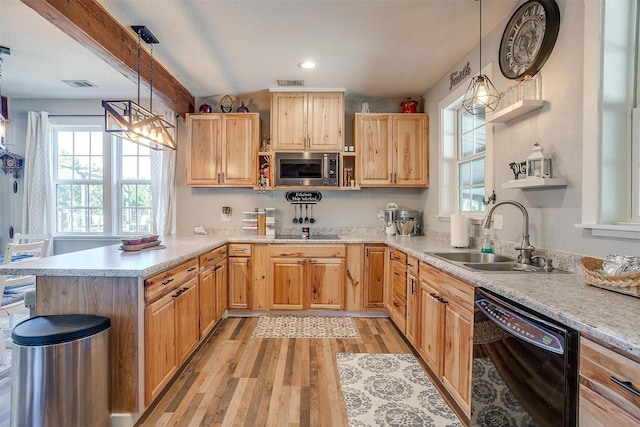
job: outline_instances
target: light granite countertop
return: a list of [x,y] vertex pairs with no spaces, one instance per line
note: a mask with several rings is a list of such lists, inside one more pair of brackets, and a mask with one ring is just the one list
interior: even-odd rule
[[162,244],[166,248],[136,252],[123,252],[115,245],[59,255],[0,267],[0,273],[13,274],[31,274],[43,276],[147,277],[167,269],[228,242],[299,244],[364,243],[384,243],[394,247],[480,287],[486,288],[589,336],[593,337],[640,358],[640,299],[587,285],[581,272],[560,274],[538,273],[481,273],[470,271],[430,255],[429,253],[453,250],[447,242],[426,237],[387,237],[382,234],[362,235],[343,235],[338,239],[307,240],[295,239],[276,239],[272,237],[245,235],[215,235],[195,235],[161,236]]

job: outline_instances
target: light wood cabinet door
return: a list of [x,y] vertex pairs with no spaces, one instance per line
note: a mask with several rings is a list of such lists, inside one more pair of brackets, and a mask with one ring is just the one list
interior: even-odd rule
[[273,92],[271,98],[271,132],[272,150],[279,151],[342,151],[344,144],[344,94],[340,92]]
[[224,114],[222,125],[222,141],[223,145],[221,166],[222,182],[225,186],[235,185],[248,187],[257,184],[258,170],[258,155],[260,136],[260,120],[258,114],[250,114],[240,113],[238,114]]
[[212,114],[189,114],[186,119],[187,137],[187,142],[185,151],[186,163],[186,184],[196,186],[210,186],[218,184],[220,175],[222,171],[220,161],[222,157],[221,134],[222,130],[222,119],[220,115]]
[[226,259],[215,266],[214,270],[215,276],[216,304],[216,321],[222,317],[228,307],[228,272],[227,261]]
[[414,274],[407,272],[407,282],[406,280],[407,291],[406,328],[405,333],[406,337],[415,348],[418,349],[419,330],[420,324],[419,313],[420,309],[419,302],[420,291],[419,280]]
[[471,396],[471,379],[473,340],[472,334],[473,328],[473,320],[472,313],[458,305],[452,300],[445,297],[445,330],[442,378],[442,382],[466,414],[470,414]]
[[307,138],[306,119],[307,113],[307,101],[305,93],[279,92],[273,92],[271,98],[271,140],[272,150],[303,150],[306,148]]
[[307,135],[309,139],[308,148],[311,151],[342,151],[344,144],[344,94],[340,92],[334,93],[307,93]]
[[147,406],[159,394],[175,373],[177,369],[175,322],[176,312],[175,299],[172,292],[153,303],[145,307],[145,403]]
[[443,359],[442,355],[444,343],[444,306],[438,299],[438,292],[427,282],[420,280],[420,316],[419,316],[421,327],[418,343],[418,351],[425,361],[437,376],[441,378],[442,372],[442,363]]
[[394,146],[393,170],[395,174],[393,183],[398,186],[428,186],[428,123],[426,115],[399,114],[394,116],[393,124]]
[[300,310],[304,309],[305,294],[304,289],[306,282],[306,275],[305,260],[301,258],[277,259],[272,258],[270,262],[271,264],[271,309],[295,309]]
[[363,304],[364,308],[380,308],[384,307],[384,300],[385,262],[385,246],[365,246],[365,253],[364,266],[365,276],[364,274]]
[[199,323],[200,339],[204,339],[214,326],[216,321],[216,303],[215,299],[216,295],[216,276],[213,268],[210,268],[199,274],[199,286],[198,290],[199,296],[199,311],[200,309]]
[[175,300],[175,316],[176,350],[178,364],[182,363],[197,346],[200,337],[198,303],[199,298],[198,291],[198,278],[194,277],[179,287],[176,293]]
[[380,186],[386,186],[391,184],[393,157],[392,152],[393,148],[391,115],[387,114],[356,114],[354,130],[355,136],[355,142],[360,158],[360,164],[359,179],[361,185]]
[[398,328],[404,333],[406,328],[407,302],[406,284],[407,278],[405,265],[397,261],[393,261],[391,265],[391,284],[392,288],[391,301],[391,317]]
[[309,298],[308,308],[315,309],[326,309],[341,310],[343,306],[344,285],[345,271],[345,260],[341,258],[315,258],[308,260],[307,282],[309,286],[308,294]]
[[228,260],[229,276],[229,308],[235,308],[246,309],[250,308],[250,304],[251,298],[249,294],[252,278],[251,259],[247,257],[230,257]]

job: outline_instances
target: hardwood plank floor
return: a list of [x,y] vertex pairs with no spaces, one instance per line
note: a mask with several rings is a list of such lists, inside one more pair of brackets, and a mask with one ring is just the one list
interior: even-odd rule
[[147,413],[137,425],[142,426],[321,426],[347,426],[347,418],[340,391],[335,353],[341,352],[384,353],[412,353],[411,349],[387,318],[353,318],[362,338],[356,339],[270,339],[250,338],[258,318],[226,318],[190,360],[187,366],[152,410]]

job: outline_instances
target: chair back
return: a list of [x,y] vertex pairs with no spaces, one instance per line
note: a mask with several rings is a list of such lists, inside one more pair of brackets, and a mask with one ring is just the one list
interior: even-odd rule
[[[29,261],[43,257],[45,241],[23,244],[9,243],[5,252],[3,263],[5,265],[11,263]],[[22,299],[25,292],[33,288],[32,284],[35,282],[35,276],[31,275],[18,276],[10,275],[0,275],[0,297],[4,296],[4,293],[10,289],[12,294],[18,294]],[[11,260],[19,257],[19,259],[13,261]]]
[[32,243],[38,241],[45,241],[44,247],[43,256],[48,256],[52,255],[53,250],[52,239],[52,234],[32,234],[14,233],[14,235],[12,243],[17,243],[21,244],[26,243]]

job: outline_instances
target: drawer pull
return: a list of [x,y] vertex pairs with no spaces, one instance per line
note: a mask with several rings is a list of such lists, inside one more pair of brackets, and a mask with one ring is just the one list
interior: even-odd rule
[[393,274],[397,276],[400,276],[400,273],[394,272]]
[[191,272],[197,269],[197,267],[192,267],[188,269],[187,268],[187,272]]
[[622,387],[633,394],[637,397],[640,397],[640,391],[636,390],[633,386],[632,382],[630,381],[623,381],[611,376],[610,379],[612,381],[618,385]]
[[207,257],[206,260],[208,262],[212,261],[215,259],[211,257]]
[[247,252],[247,249],[233,249],[234,252]]
[[175,279],[172,278],[170,279],[169,279],[161,283],[164,287],[165,286],[170,283]]

